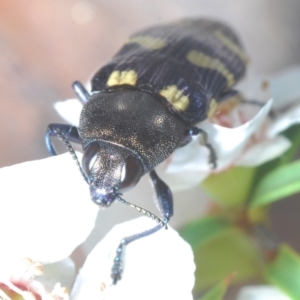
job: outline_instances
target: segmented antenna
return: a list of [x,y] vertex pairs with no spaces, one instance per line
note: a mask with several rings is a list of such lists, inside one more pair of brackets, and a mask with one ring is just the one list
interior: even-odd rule
[[63,142],[66,147],[68,151],[71,155],[73,160],[74,160],[77,165],[82,176],[85,181],[89,184],[89,180],[88,178],[83,171],[82,167],[81,166],[77,156],[74,149],[71,144],[67,138],[63,133],[62,131],[61,131],[57,128],[53,129],[53,132],[56,133],[58,138]]
[[125,204],[130,207],[135,209],[139,212],[146,216],[146,217],[150,218],[156,222],[157,223],[163,226],[167,229],[167,221],[169,220],[163,220],[154,214],[147,210],[143,208],[129,202],[128,202],[124,199],[119,196],[117,198],[121,203]]

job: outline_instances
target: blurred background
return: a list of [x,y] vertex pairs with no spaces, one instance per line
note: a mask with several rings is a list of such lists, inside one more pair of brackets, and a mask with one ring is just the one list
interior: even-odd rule
[[[0,124],[0,167],[43,158],[48,156],[44,142],[44,134],[48,123],[63,122],[53,109],[53,102],[74,97],[71,85],[74,80],[87,81],[97,69],[112,57],[131,33],[149,25],[163,23],[185,17],[209,17],[224,21],[233,27],[240,36],[250,58],[252,67],[261,74],[269,74],[299,63],[300,59],[300,2],[296,0],[153,0],[88,0],[84,1],[72,0],[46,0],[38,1],[0,0],[0,91],[1,95]],[[299,226],[299,217],[300,205],[296,198],[276,203],[273,207],[272,216],[274,229],[282,240],[288,242],[300,252]],[[205,210],[208,201],[199,189],[175,193],[175,215],[172,225],[177,228]],[[97,223],[97,228],[88,240],[84,249],[88,252],[102,236],[115,224],[138,215],[119,203],[108,210],[100,212]],[[126,199],[155,212],[152,192],[148,179],[144,178],[134,190],[126,195]],[[72,188],[72,182],[65,181],[67,188]],[[87,187],[87,202],[89,196]]]

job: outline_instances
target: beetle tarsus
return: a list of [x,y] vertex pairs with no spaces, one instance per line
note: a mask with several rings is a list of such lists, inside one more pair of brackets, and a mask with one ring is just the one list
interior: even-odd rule
[[212,144],[207,143],[204,145],[208,148],[209,152],[209,162],[213,169],[216,169],[217,167],[217,158],[214,148],[210,145]]
[[208,135],[203,129],[196,127],[192,127],[190,128],[189,128],[186,135],[187,135],[186,140],[186,144],[192,140],[193,138],[198,136],[201,134],[203,139],[203,143],[205,147],[209,150],[209,157],[208,161],[209,163],[212,167],[212,169],[216,169],[217,167],[217,156],[215,151],[213,147],[209,142],[208,144]]
[[[125,246],[134,241],[139,239],[150,235],[156,232],[165,226],[161,224],[159,224],[152,228],[141,232],[136,234],[131,235],[123,238],[120,243],[116,251],[116,257],[115,255],[113,266],[111,270],[111,277],[113,280],[112,285],[116,285],[119,280],[121,279],[123,270],[123,254]],[[165,220],[163,224],[167,224],[169,220]]]
[[59,137],[59,132],[60,132],[65,136],[68,141],[80,144],[82,144],[82,141],[79,135],[77,127],[75,126],[64,124],[50,124],[47,129],[47,131],[45,137],[46,145],[47,149],[52,156],[57,155],[57,152],[54,147],[52,142],[51,137]]
[[111,277],[113,280],[113,285],[116,285],[117,283],[121,278],[122,273],[123,271],[122,264],[123,264],[122,260],[123,252],[123,248],[125,244],[125,240],[123,239],[120,243],[117,249],[115,258],[114,259],[114,263],[111,272]]
[[89,184],[89,180],[83,171],[80,164],[77,156],[70,142],[80,143],[81,144],[82,142],[80,137],[78,131],[77,127],[69,125],[63,124],[50,124],[46,133],[45,138],[47,148],[51,155],[55,156],[57,153],[52,143],[51,137],[53,136],[58,138],[64,143],[67,148],[68,152],[69,152],[76,163],[83,178]]

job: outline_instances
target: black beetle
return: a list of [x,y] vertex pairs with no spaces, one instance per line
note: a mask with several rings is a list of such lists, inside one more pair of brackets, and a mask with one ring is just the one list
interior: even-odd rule
[[178,22],[149,28],[132,35],[122,48],[107,65],[101,68],[92,79],[92,89],[90,94],[78,81],[73,84],[75,92],[84,105],[81,115],[79,128],[63,124],[50,124],[46,134],[46,145],[52,156],[57,154],[52,144],[51,135],[62,139],[71,153],[76,156],[69,142],[81,143],[84,151],[81,173],[89,185],[92,200],[101,207],[109,207],[116,199],[139,209],[140,208],[127,202],[121,197],[122,193],[134,187],[145,173],[149,173],[156,193],[157,203],[162,219],[145,210],[141,211],[156,220],[159,224],[148,230],[123,239],[118,249],[112,271],[114,285],[121,277],[122,269],[122,247],[135,240],[153,233],[166,225],[173,214],[173,202],[171,190],[157,175],[154,168],[171,155],[175,149],[189,143],[193,137],[202,134],[210,153],[210,163],[216,168],[216,157],[213,149],[208,142],[206,133],[195,125],[213,115],[217,106],[236,93],[232,88],[245,73],[247,58],[238,39],[231,29],[221,23],[209,20],[197,19],[188,19]]

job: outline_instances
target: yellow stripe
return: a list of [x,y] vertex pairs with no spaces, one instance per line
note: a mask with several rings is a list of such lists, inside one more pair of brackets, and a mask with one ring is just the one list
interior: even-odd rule
[[136,36],[129,38],[129,40],[125,43],[132,43],[139,44],[141,47],[153,50],[157,50],[162,48],[166,46],[166,42],[163,39],[151,37],[152,36]]
[[238,44],[235,43],[220,31],[218,30],[214,32],[215,36],[229,49],[234,53],[246,64],[250,61],[249,60],[247,56]]
[[133,70],[128,70],[124,71],[113,71],[109,77],[107,81],[107,86],[123,85],[126,84],[134,86],[136,84],[137,78],[137,73]]
[[169,86],[168,86],[164,89],[160,91],[160,95],[161,95],[164,97],[173,105],[176,110],[181,111],[185,111],[187,108],[189,104],[189,98],[182,93],[176,86],[177,85],[171,85]]
[[233,86],[235,84],[235,80],[234,76],[227,68],[225,64],[218,59],[210,56],[199,51],[193,50],[187,54],[187,59],[193,64],[197,65],[197,66],[210,69],[215,70],[222,74],[226,79],[228,88]]

